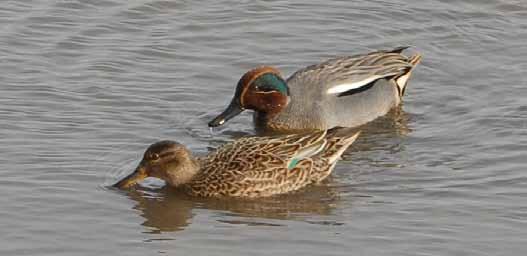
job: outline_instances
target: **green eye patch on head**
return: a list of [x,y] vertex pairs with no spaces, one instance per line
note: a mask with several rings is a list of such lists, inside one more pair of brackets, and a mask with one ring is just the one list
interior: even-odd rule
[[282,93],[282,94],[289,95],[289,89],[285,81],[275,74],[269,73],[265,74],[264,74],[257,78],[254,82],[255,87],[259,89],[258,90],[266,92],[267,91],[278,91]]

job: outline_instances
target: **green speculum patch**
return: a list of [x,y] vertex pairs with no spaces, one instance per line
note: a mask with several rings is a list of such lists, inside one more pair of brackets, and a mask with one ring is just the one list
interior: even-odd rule
[[296,166],[300,160],[301,159],[291,159],[287,168],[289,169],[287,170],[290,170],[294,168],[295,166],[296,168]]

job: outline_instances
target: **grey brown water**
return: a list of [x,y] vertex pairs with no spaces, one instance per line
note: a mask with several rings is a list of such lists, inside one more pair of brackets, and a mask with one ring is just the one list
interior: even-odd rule
[[[79,1],[3,1],[0,10],[0,228],[0,255],[185,255],[192,253],[211,255],[248,255],[295,254],[312,255],[521,255],[527,248],[527,159],[527,78],[527,4],[523,1],[241,1]],[[249,112],[231,121],[226,128],[211,134],[205,124],[229,102],[238,78],[248,69],[264,64],[277,66],[287,75],[302,67],[338,55],[353,54],[410,44],[425,57],[410,81],[403,107],[364,127],[364,134],[344,156],[328,183],[287,196],[247,201],[240,200],[224,201],[188,198],[149,180],[140,191],[128,193],[105,188],[134,167],[149,144],[160,139],[178,140],[200,154],[233,138],[254,133]]]

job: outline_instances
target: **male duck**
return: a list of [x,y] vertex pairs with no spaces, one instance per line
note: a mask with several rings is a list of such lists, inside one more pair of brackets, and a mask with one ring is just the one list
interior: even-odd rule
[[128,188],[147,177],[155,177],[165,180],[169,185],[179,188],[193,196],[212,197],[265,197],[297,190],[312,183],[317,183],[325,179],[331,172],[340,156],[355,140],[360,132],[340,134],[336,132],[317,131],[305,134],[284,135],[276,137],[249,137],[236,140],[221,147],[204,158],[194,158],[184,145],[171,141],[161,141],[149,146],[135,171],[114,185],[119,188]]
[[233,99],[225,111],[208,123],[209,127],[215,127],[223,124],[246,109],[254,110],[254,121],[257,128],[261,128],[265,131],[292,132],[304,130],[321,130],[336,127],[353,127],[361,125],[387,113],[390,109],[400,103],[412,71],[421,59],[421,55],[417,54],[410,57],[400,54],[406,47],[399,47],[393,50],[372,52],[368,54],[334,58],[299,70],[284,80],[277,69],[266,66],[257,68],[245,73],[239,81]]

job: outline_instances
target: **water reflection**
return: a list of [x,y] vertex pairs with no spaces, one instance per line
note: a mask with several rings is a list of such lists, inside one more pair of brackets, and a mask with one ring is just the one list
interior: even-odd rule
[[361,135],[347,151],[342,155],[342,159],[339,162],[337,168],[346,171],[335,172],[332,176],[344,183],[347,191],[349,191],[352,185],[359,183],[364,180],[374,179],[379,177],[379,173],[389,172],[393,174],[394,168],[399,170],[407,163],[406,148],[408,137],[412,130],[410,126],[413,122],[411,120],[414,116],[407,113],[400,106],[393,109],[388,114],[358,128],[362,131]]
[[272,219],[303,220],[307,217],[329,215],[339,202],[338,193],[331,187],[323,184],[306,188],[295,193],[267,198],[253,199],[215,199],[191,197],[171,187],[165,187],[155,190],[150,189],[146,190],[141,189],[129,191],[128,196],[136,202],[134,209],[139,210],[141,216],[146,219],[141,225],[150,228],[153,233],[164,232],[170,232],[184,230],[192,221],[194,209],[208,209],[220,212],[216,220],[223,223],[253,225],[267,225],[272,226],[277,224],[267,223],[263,221],[247,221],[247,219],[236,219],[236,217],[252,217]]
[[177,231],[182,230],[189,225],[192,217],[192,211],[194,204],[190,199],[181,193],[176,193],[179,191],[169,191],[169,188],[164,188],[159,191],[131,190],[128,194],[129,197],[137,203],[133,208],[140,211],[145,220],[141,225],[152,228],[154,232],[165,231]]
[[348,155],[350,152],[365,151],[384,151],[390,153],[397,153],[404,148],[399,147],[399,139],[406,137],[412,131],[408,124],[410,117],[400,106],[392,109],[388,114],[377,119],[371,122],[356,128],[358,130],[362,131],[361,135],[359,138],[344,155]]

